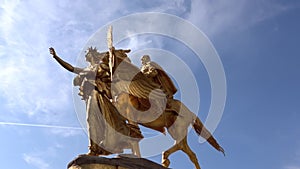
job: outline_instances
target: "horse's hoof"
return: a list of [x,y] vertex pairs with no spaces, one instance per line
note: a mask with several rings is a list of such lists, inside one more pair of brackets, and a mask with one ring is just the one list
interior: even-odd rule
[[168,167],[170,164],[170,160],[169,159],[165,159],[162,161],[162,165],[165,167]]

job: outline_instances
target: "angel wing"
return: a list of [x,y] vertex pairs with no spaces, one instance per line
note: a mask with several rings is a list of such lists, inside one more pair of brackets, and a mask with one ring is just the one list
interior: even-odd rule
[[[162,86],[152,81],[141,72],[138,67],[127,61],[121,61],[119,64],[115,65],[115,70],[113,76],[113,80],[112,87],[113,95],[117,95],[123,92],[130,94],[139,98],[147,99],[151,97],[151,99],[162,99],[166,98],[166,96],[165,92],[162,87]],[[117,59],[118,61],[118,56]]]

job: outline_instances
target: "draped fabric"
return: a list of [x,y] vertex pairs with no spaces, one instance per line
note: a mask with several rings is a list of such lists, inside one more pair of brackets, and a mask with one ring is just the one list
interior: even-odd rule
[[[143,138],[141,133],[131,129],[129,125],[127,125],[126,120],[118,111],[115,107],[110,100],[110,84],[103,81],[107,81],[107,75],[109,78],[109,74],[105,73],[106,70],[102,68],[101,63],[100,66],[96,67],[91,66],[89,70],[96,73],[96,77],[90,77],[86,76],[79,79],[83,79],[82,83],[80,87],[86,102],[86,111],[88,135],[90,139],[90,145],[91,147],[93,142],[105,149],[107,151],[114,153],[122,153],[124,147],[128,147],[129,139],[139,139]],[[84,69],[87,71],[89,69]]]

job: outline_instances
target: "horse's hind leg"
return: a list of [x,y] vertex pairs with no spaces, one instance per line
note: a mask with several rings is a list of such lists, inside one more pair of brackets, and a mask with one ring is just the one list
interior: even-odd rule
[[196,168],[197,169],[201,169],[200,164],[199,166],[198,160],[195,153],[191,150],[187,142],[187,137],[185,137],[180,143],[181,150],[187,154],[192,162],[193,162]]
[[176,141],[175,144],[170,148],[162,153],[162,164],[164,167],[168,167],[170,164],[170,160],[168,158],[171,154],[179,150],[180,149],[178,144],[177,143]]

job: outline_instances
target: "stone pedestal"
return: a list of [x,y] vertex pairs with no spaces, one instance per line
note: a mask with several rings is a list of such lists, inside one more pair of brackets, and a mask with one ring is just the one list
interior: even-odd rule
[[168,169],[158,164],[153,162],[149,160],[141,158],[130,158],[126,157],[114,158],[109,158],[93,156],[81,155],[80,156],[76,158],[68,164],[68,169]]

